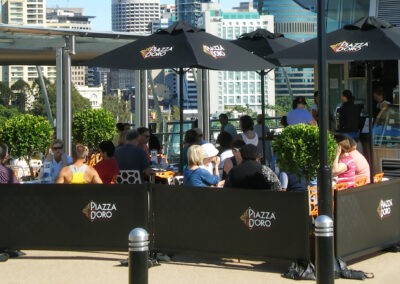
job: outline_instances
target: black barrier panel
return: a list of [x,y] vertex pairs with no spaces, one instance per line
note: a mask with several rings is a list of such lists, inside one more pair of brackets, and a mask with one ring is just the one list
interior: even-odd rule
[[348,260],[375,252],[394,244],[400,242],[400,179],[373,184],[357,188],[338,192],[335,196],[335,237],[336,255]]
[[189,188],[181,186],[170,186],[154,185],[152,192],[152,206],[154,214],[153,226],[154,238],[154,250],[166,252],[188,252],[217,255],[229,257],[239,257],[243,256],[294,259],[309,259],[309,232],[308,199],[307,193],[274,192],[255,190],[234,190],[210,188]]
[[127,251],[129,232],[136,227],[148,228],[147,214],[148,202],[147,186],[143,185],[53,185],[49,184],[39,185],[3,185],[0,191],[0,247],[23,249],[108,250],[120,250]]

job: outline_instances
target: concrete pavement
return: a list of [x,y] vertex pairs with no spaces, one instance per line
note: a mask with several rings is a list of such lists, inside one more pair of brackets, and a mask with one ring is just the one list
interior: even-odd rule
[[[81,283],[92,284],[128,283],[128,268],[119,266],[119,261],[127,257],[127,253],[115,252],[86,252],[64,251],[25,251],[25,256],[10,259],[6,262],[0,262],[0,284],[77,284]],[[290,264],[288,261],[255,261],[231,259],[205,258],[178,255],[171,261],[149,269],[149,283],[166,284],[249,284],[299,283],[296,281],[282,278],[281,274],[286,271]],[[394,284],[400,283],[399,277],[400,265],[400,253],[379,253],[366,259],[350,264],[349,268],[375,273],[375,278],[364,280],[369,284],[377,283]],[[353,280],[339,279],[334,283],[358,283]],[[308,281],[304,283],[314,283]]]

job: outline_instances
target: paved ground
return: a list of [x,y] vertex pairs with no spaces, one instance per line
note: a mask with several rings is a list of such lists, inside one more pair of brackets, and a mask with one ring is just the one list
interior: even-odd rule
[[[44,251],[24,251],[27,255],[11,259],[6,262],[0,262],[0,284],[55,284],[74,283],[97,284],[128,283],[128,268],[119,266],[119,261],[127,257],[127,253],[109,252],[76,252]],[[280,276],[289,266],[289,262],[281,261],[266,262],[230,259],[204,258],[184,256],[177,256],[170,262],[149,269],[149,283],[166,284],[227,284],[250,284],[299,283],[298,281],[286,279]],[[394,284],[400,283],[399,277],[400,265],[400,253],[380,253],[366,259],[350,264],[350,268],[374,273],[376,278],[363,281],[369,284],[377,283]],[[359,283],[355,280],[339,279],[334,283]],[[312,281],[301,281],[305,283],[315,283]]]

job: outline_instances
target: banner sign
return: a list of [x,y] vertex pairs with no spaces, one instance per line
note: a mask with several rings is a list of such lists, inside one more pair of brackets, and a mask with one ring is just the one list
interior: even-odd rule
[[19,249],[59,249],[108,250],[120,250],[127,251],[129,232],[136,227],[148,228],[147,187],[143,185],[65,185],[43,184],[33,184],[31,185],[8,185],[0,190],[0,247],[5,247]]
[[348,260],[374,252],[378,251],[400,242],[400,196],[399,179],[393,179],[393,180],[372,184],[357,188],[338,192],[335,196],[335,235],[336,255]]
[[215,254],[234,257],[243,256],[270,257],[293,259],[309,259],[309,232],[308,199],[307,192],[274,192],[259,190],[241,190],[206,188],[191,188],[179,186],[171,187],[167,189],[163,186],[155,185],[152,192],[152,209],[154,213],[153,227],[154,235],[154,248],[161,251],[174,252],[197,252],[203,254]]

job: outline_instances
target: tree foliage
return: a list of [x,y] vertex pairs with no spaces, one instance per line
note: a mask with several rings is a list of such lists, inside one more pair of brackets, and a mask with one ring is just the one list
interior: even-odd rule
[[[298,124],[296,125],[288,126],[283,130],[281,134],[274,142],[274,149],[277,153],[277,162],[279,163],[279,167],[284,171],[300,175],[305,177],[307,181],[317,176],[317,172],[319,165],[319,161],[318,156],[320,147],[319,142],[319,128],[315,126],[303,124]],[[328,150],[328,159],[329,165],[332,165],[335,155],[336,143],[333,135],[327,132]]]
[[75,143],[81,143],[86,145],[93,150],[101,141],[108,140],[112,140],[116,132],[116,121],[112,113],[106,110],[102,109],[93,109],[87,108],[77,113],[73,116],[72,125],[72,131],[73,139]]
[[0,127],[2,127],[7,120],[14,116],[16,116],[20,114],[19,110],[17,108],[13,107],[7,107],[3,105],[0,105]]
[[104,97],[103,95],[103,100],[102,107],[107,110],[111,112],[116,120],[116,121],[121,122],[129,122],[131,118],[130,101],[122,100],[117,97],[119,96],[111,95],[105,95]]
[[11,150],[11,155],[18,158],[22,157],[29,160],[33,153],[38,151],[44,153],[47,148],[50,144],[52,140],[53,129],[49,122],[44,117],[31,115],[32,114],[21,114],[12,117],[5,122],[0,130],[0,140],[7,144]]

